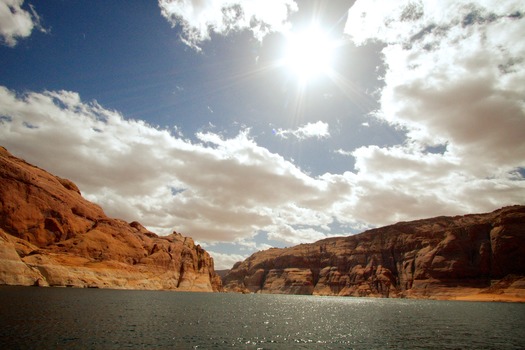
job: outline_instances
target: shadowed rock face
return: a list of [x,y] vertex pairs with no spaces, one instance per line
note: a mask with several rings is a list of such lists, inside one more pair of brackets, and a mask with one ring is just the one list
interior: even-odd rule
[[[305,244],[283,249],[274,248],[256,253],[244,261],[237,263],[223,279],[225,291],[242,292],[358,296],[430,298],[442,298],[447,299],[487,293],[525,299],[525,217],[525,206],[511,206],[486,214],[435,218],[401,223],[371,230],[354,236],[325,239],[311,244]],[[498,280],[507,281],[498,284]]]
[[0,284],[66,286],[138,289],[168,289],[198,291],[218,291],[222,288],[220,279],[214,270],[213,258],[190,238],[176,233],[162,237],[150,232],[137,222],[127,223],[121,220],[108,218],[100,207],[84,199],[76,185],[70,181],[54,176],[11,155],[0,146]]

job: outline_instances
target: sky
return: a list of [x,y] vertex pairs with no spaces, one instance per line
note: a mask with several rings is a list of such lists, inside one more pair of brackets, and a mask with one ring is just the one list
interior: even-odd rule
[[18,157],[76,183],[85,198],[101,205],[108,216],[140,222],[161,236],[175,231],[194,238],[214,257],[216,269],[225,269],[259,250],[311,242],[327,237],[355,234],[369,228],[428,217],[486,212],[508,205],[525,204],[525,3],[512,0],[410,0],[323,1],[281,0],[162,0],[156,1],[0,0],[0,144]]

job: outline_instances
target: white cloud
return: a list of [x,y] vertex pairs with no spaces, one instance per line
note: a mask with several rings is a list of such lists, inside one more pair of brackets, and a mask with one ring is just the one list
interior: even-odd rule
[[76,182],[87,198],[100,204],[109,215],[129,220],[138,220],[156,232],[167,233],[174,229],[203,242],[231,242],[252,238],[257,232],[273,230],[277,227],[298,224],[316,226],[329,224],[333,219],[329,214],[333,202],[343,200],[352,189],[345,178],[337,176],[311,177],[283,158],[256,144],[246,130],[230,140],[213,133],[200,133],[195,136],[202,143],[193,143],[169,132],[152,127],[141,121],[126,120],[117,112],[105,109],[95,102],[85,104],[76,93],[64,91],[18,95],[2,86],[0,90],[0,140],[11,152],[60,176],[69,178]]
[[[525,105],[522,100],[525,92],[525,42],[519,38],[525,30],[525,5],[519,1],[400,1],[394,2],[385,0],[365,1],[358,0],[350,10],[345,30],[359,45],[370,39],[382,41],[387,44],[383,52],[387,69],[377,117],[408,131],[406,144],[388,148],[373,146],[359,148],[353,152],[356,162],[357,177],[354,184],[357,201],[340,205],[340,217],[353,217],[368,222],[379,224],[419,217],[490,210],[498,206],[523,202],[525,187],[524,180],[511,174],[518,168],[525,167]],[[435,154],[426,151],[429,147],[440,146],[446,151]]]
[[[0,140],[8,150],[32,163],[77,183],[85,197],[100,204],[110,216],[140,221],[152,230],[162,234],[176,230],[213,248],[215,242],[228,242],[248,246],[258,232],[266,232],[269,239],[291,244],[313,241],[341,232],[331,232],[330,227],[334,222],[357,227],[392,223],[396,221],[446,214],[453,214],[491,210],[506,204],[522,203],[525,196],[525,181],[515,174],[493,172],[493,177],[478,177],[473,170],[463,166],[464,158],[447,149],[443,154],[428,153],[416,144],[384,148],[373,146],[359,148],[352,153],[356,160],[357,173],[330,174],[314,177],[308,175],[279,155],[257,145],[246,130],[235,137],[227,139],[215,133],[197,133],[198,143],[183,139],[180,134],[155,128],[141,121],[128,120],[115,111],[107,110],[95,102],[84,103],[76,93],[64,91],[18,94],[0,86]],[[226,267],[232,258],[218,255],[219,267]]]
[[278,240],[282,241],[291,245],[295,245],[306,242],[314,242],[327,237],[324,233],[318,231],[313,228],[309,227],[305,228],[295,228],[289,225],[284,224],[271,228],[270,229],[269,238]]
[[228,254],[216,252],[212,250],[207,249],[207,250],[213,258],[214,262],[215,270],[220,270],[231,269],[233,265],[237,262],[245,260],[248,256],[236,254]]
[[0,37],[5,44],[12,47],[16,45],[18,39],[28,37],[35,27],[40,30],[46,32],[40,25],[40,18],[32,6],[30,5],[32,14],[21,8],[25,0],[0,0]]
[[341,155],[344,156],[352,156],[355,154],[351,151],[346,151],[342,149],[338,149],[333,152]]
[[199,50],[199,43],[210,39],[210,33],[225,34],[234,31],[238,31],[247,29],[251,30],[256,38],[261,39],[267,34],[273,31],[284,31],[288,26],[287,20],[290,14],[297,10],[297,4],[292,0],[164,0],[158,0],[162,15],[174,25],[180,25],[183,29],[182,41]]
[[276,135],[280,136],[286,139],[290,135],[300,140],[311,138],[318,138],[316,139],[326,138],[330,137],[329,126],[326,122],[318,121],[315,123],[309,123],[294,130],[289,129],[283,130],[284,129],[279,129],[275,131]]

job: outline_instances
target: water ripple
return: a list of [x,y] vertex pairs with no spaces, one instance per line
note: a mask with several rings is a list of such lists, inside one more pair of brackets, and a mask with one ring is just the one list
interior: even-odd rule
[[525,327],[525,304],[483,303],[299,296],[220,294],[44,288],[0,287],[0,349],[30,348],[49,349],[119,349],[123,348],[140,349],[225,349],[229,348],[252,349],[511,349],[524,349],[525,343],[522,332]]

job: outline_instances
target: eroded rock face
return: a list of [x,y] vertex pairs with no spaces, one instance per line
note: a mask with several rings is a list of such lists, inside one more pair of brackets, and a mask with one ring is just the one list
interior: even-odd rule
[[321,240],[312,244],[305,244],[283,249],[274,248],[256,253],[241,263],[237,263],[223,279],[224,290],[238,292],[302,294],[351,296],[452,298],[475,294],[496,288],[499,294],[506,294],[506,288],[498,288],[497,280],[512,279],[512,295],[525,299],[525,281],[525,206],[511,206],[486,214],[435,218],[401,223],[367,231],[359,235]]
[[159,236],[147,230],[138,222],[127,223],[121,220],[108,218],[100,207],[84,199],[76,185],[69,180],[56,177],[13,156],[0,146],[0,284],[37,285],[140,289],[169,289],[195,291],[218,291],[222,288],[220,279],[214,271],[213,258],[190,238],[176,233],[168,236]]

